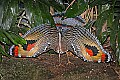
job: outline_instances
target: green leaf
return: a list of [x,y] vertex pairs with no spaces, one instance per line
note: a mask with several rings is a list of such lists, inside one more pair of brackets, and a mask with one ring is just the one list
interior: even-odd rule
[[101,33],[103,34],[100,36],[102,36],[101,41],[102,44],[105,42],[108,37],[108,32],[106,31]]
[[116,32],[113,30],[111,30],[110,35],[110,43],[113,50],[115,51],[116,47]]
[[120,32],[119,30],[117,35],[118,37],[118,41],[117,39],[118,43],[118,47],[116,51],[116,55],[118,58],[119,64],[120,66]]
[[90,28],[94,23],[96,21],[89,21],[84,27],[88,29],[90,29]]
[[0,54],[4,56],[10,57],[5,51],[0,44]]
[[50,14],[50,9],[49,11],[50,6],[54,7],[56,10],[60,11],[64,10],[63,4],[62,6],[59,2],[55,1],[57,0],[50,1],[52,0],[27,0],[29,1],[25,0],[13,0],[15,1],[9,0],[5,0],[3,1],[1,0],[0,11],[1,11],[0,14],[0,26],[2,29],[6,29],[9,30],[11,28],[15,28],[17,30],[15,27],[16,27],[15,24],[15,23],[17,19],[18,12],[20,9],[19,5],[21,1],[22,2],[23,2],[24,7],[22,8],[26,10],[27,14],[27,16],[28,16],[32,26],[33,27],[37,26],[44,23],[49,23],[53,26],[55,26],[52,16]]
[[[12,24],[16,22],[13,22],[14,19],[12,18],[17,15],[18,10],[17,6],[17,2],[18,0],[13,1],[9,0],[3,0],[5,1],[1,1],[0,10],[1,10],[0,14],[1,12],[0,17],[0,25],[2,29],[6,29],[9,30]],[[17,18],[16,17],[16,19],[17,19]]]
[[114,23],[113,24],[114,14],[114,8],[116,0],[112,0],[112,2],[111,6],[109,10],[110,10],[109,13],[108,20],[107,23],[108,21],[108,26],[111,27],[112,27]]
[[0,63],[2,60],[2,54],[0,54]]
[[[17,44],[22,44],[23,45],[23,44],[26,44],[26,40],[24,40],[22,37],[19,36],[19,35],[16,35],[16,34],[9,31],[5,31],[5,30],[0,30],[0,34],[1,36],[0,36],[0,42],[4,43],[4,44],[7,44],[10,45],[11,44],[11,42],[14,43],[16,46]],[[10,41],[12,41],[10,42]]]
[[25,10],[26,8],[27,13],[32,14],[30,15],[32,23],[32,27],[35,26],[33,27],[40,25],[40,24],[49,23],[52,25],[55,25],[52,17],[50,14],[50,6],[49,2],[43,1],[44,0],[39,1],[39,0],[34,1],[32,0],[26,1],[24,0]]
[[10,42],[6,35],[2,32],[5,31],[0,29],[0,42],[2,42],[4,44],[10,44]]
[[5,31],[2,32],[16,45],[18,44],[11,36],[10,34],[9,34]]
[[50,25],[55,25],[54,22],[54,21],[50,13],[49,7],[41,3],[40,5],[39,3],[40,11],[41,9],[41,14],[43,18],[43,23],[47,23],[50,22],[52,24]]
[[26,40],[21,37],[21,36],[13,34],[14,33],[8,32],[11,36],[17,43],[18,44],[19,44],[23,45],[27,43]]
[[79,15],[84,12],[87,8],[88,7],[88,3],[84,2],[84,0],[78,0],[78,2],[74,2],[74,3],[66,12],[65,16],[70,17],[74,17]]
[[118,47],[120,50],[120,31],[118,31]]
[[[110,41],[112,49],[116,51],[116,36],[118,31],[119,33],[119,19],[117,17],[112,24],[110,34]],[[118,34],[118,36],[119,36],[119,35]]]
[[107,4],[111,2],[111,0],[101,0],[103,1],[99,0],[93,0],[89,2],[90,7],[94,7],[94,6]]
[[120,48],[117,48],[116,51],[116,56],[119,64],[120,66]]
[[39,25],[43,23],[43,20],[40,18],[42,18],[41,13],[41,9],[40,11],[39,6],[37,2],[36,3],[32,0],[26,1],[28,0],[23,0],[25,10],[27,14],[30,18],[31,24],[32,22],[32,27],[38,26]]
[[96,33],[97,31],[96,35],[97,35],[99,39],[101,39],[101,35],[102,27],[105,23],[108,17],[109,10],[107,10],[105,11],[99,14],[101,15],[98,16],[98,20],[97,18],[95,25],[97,28],[97,30]]
[[[120,33],[119,29],[120,31],[119,25],[120,27],[119,22],[119,17],[117,17],[114,22],[113,24],[114,26],[112,27],[116,29],[114,31],[116,32],[117,38],[117,45],[118,45],[116,50],[114,51],[116,51],[116,55],[118,59],[119,64],[120,66]],[[112,47],[114,47],[113,45]],[[114,40],[114,39],[113,38],[113,40]],[[113,44],[113,43],[112,42],[112,44]],[[116,46],[115,45],[115,47],[116,47]]]
[[55,1],[57,0],[48,0],[50,4],[50,6],[52,6],[56,11],[60,11],[60,12],[64,11],[65,7],[61,4],[57,2]]

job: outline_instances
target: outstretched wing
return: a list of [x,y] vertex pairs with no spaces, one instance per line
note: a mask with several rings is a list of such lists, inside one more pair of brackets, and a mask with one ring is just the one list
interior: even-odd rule
[[57,43],[57,33],[56,35],[57,31],[56,28],[52,28],[48,25],[40,25],[42,26],[35,27],[32,29],[26,32],[26,33],[23,37],[27,42],[27,44],[23,45],[13,45],[10,49],[10,55],[12,55],[16,57],[35,57],[42,53],[46,52],[50,47],[55,46],[50,44]]
[[109,53],[104,50],[100,43],[98,39],[86,29],[84,27],[76,26],[77,27],[73,27],[72,29],[65,33],[64,37],[67,41],[68,43],[67,45],[69,46],[68,49],[73,51],[77,56],[81,58],[85,61],[89,61],[100,62],[109,62],[111,58]]

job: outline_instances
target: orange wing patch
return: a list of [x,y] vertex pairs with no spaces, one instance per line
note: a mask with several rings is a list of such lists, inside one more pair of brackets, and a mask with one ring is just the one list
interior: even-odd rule
[[106,54],[102,53],[101,58],[102,62],[104,62],[106,60],[107,56]]
[[86,51],[90,56],[96,56],[99,52],[99,51],[95,46],[85,45]]
[[90,49],[86,48],[86,52],[91,56],[93,56],[93,51]]
[[18,50],[19,46],[15,46],[14,50],[13,53],[14,51],[14,56],[17,57],[18,55]]
[[30,51],[35,45],[35,43],[31,44],[28,44],[27,49],[27,51]]
[[86,52],[91,56],[94,62],[98,62],[96,61],[101,60],[101,62],[105,62],[108,56],[106,56],[108,55],[104,53],[100,50],[96,48],[98,47],[87,45],[85,45]]
[[[15,57],[26,57],[27,55],[29,55],[28,52],[30,53],[30,50],[35,47],[36,41],[35,40],[27,40],[27,44],[24,45],[15,45],[15,47],[12,49],[12,52]],[[23,54],[23,52],[27,54]],[[24,51],[22,52],[22,51]],[[26,51],[26,52],[25,51]]]

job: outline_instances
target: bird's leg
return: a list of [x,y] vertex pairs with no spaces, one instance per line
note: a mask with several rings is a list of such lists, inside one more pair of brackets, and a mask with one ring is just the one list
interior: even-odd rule
[[66,63],[69,64],[73,64],[70,60],[70,56],[73,56],[73,54],[69,51],[66,52],[68,62]]
[[65,67],[61,62],[61,58],[60,60],[61,54],[59,52],[59,67]]
[[66,52],[68,62],[67,63],[67,64],[71,63],[69,57],[69,52]]
[[59,67],[61,65],[60,54],[59,52]]
[[62,50],[61,49],[61,40],[62,42],[61,38],[62,40],[61,36],[61,32],[59,30],[59,41],[58,45],[60,46],[58,48],[59,52],[58,50],[59,54],[59,66],[61,66],[60,55]]

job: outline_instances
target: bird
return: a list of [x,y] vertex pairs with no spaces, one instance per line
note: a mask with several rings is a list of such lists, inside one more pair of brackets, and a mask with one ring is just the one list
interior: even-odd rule
[[[109,53],[104,49],[103,48],[100,42],[95,35],[92,34],[89,30],[84,27],[82,27],[82,24],[85,24],[85,21],[80,15],[75,17],[76,18],[68,18],[64,17],[64,14],[66,13],[55,13],[53,16],[53,17],[56,27],[51,27],[51,25],[49,24],[42,24],[29,30],[22,36],[26,41],[27,43],[23,45],[20,44],[16,45],[12,45],[10,49],[10,53],[9,54],[16,57],[37,57],[42,54],[47,52],[48,51],[52,49],[53,50],[57,53],[59,54],[59,63],[60,61],[60,55],[65,53],[69,53],[70,52],[77,56],[79,58],[86,62],[99,62],[97,63],[104,62],[109,62],[111,61],[111,57],[110,53]],[[68,57],[68,62],[70,62],[69,59]]]

